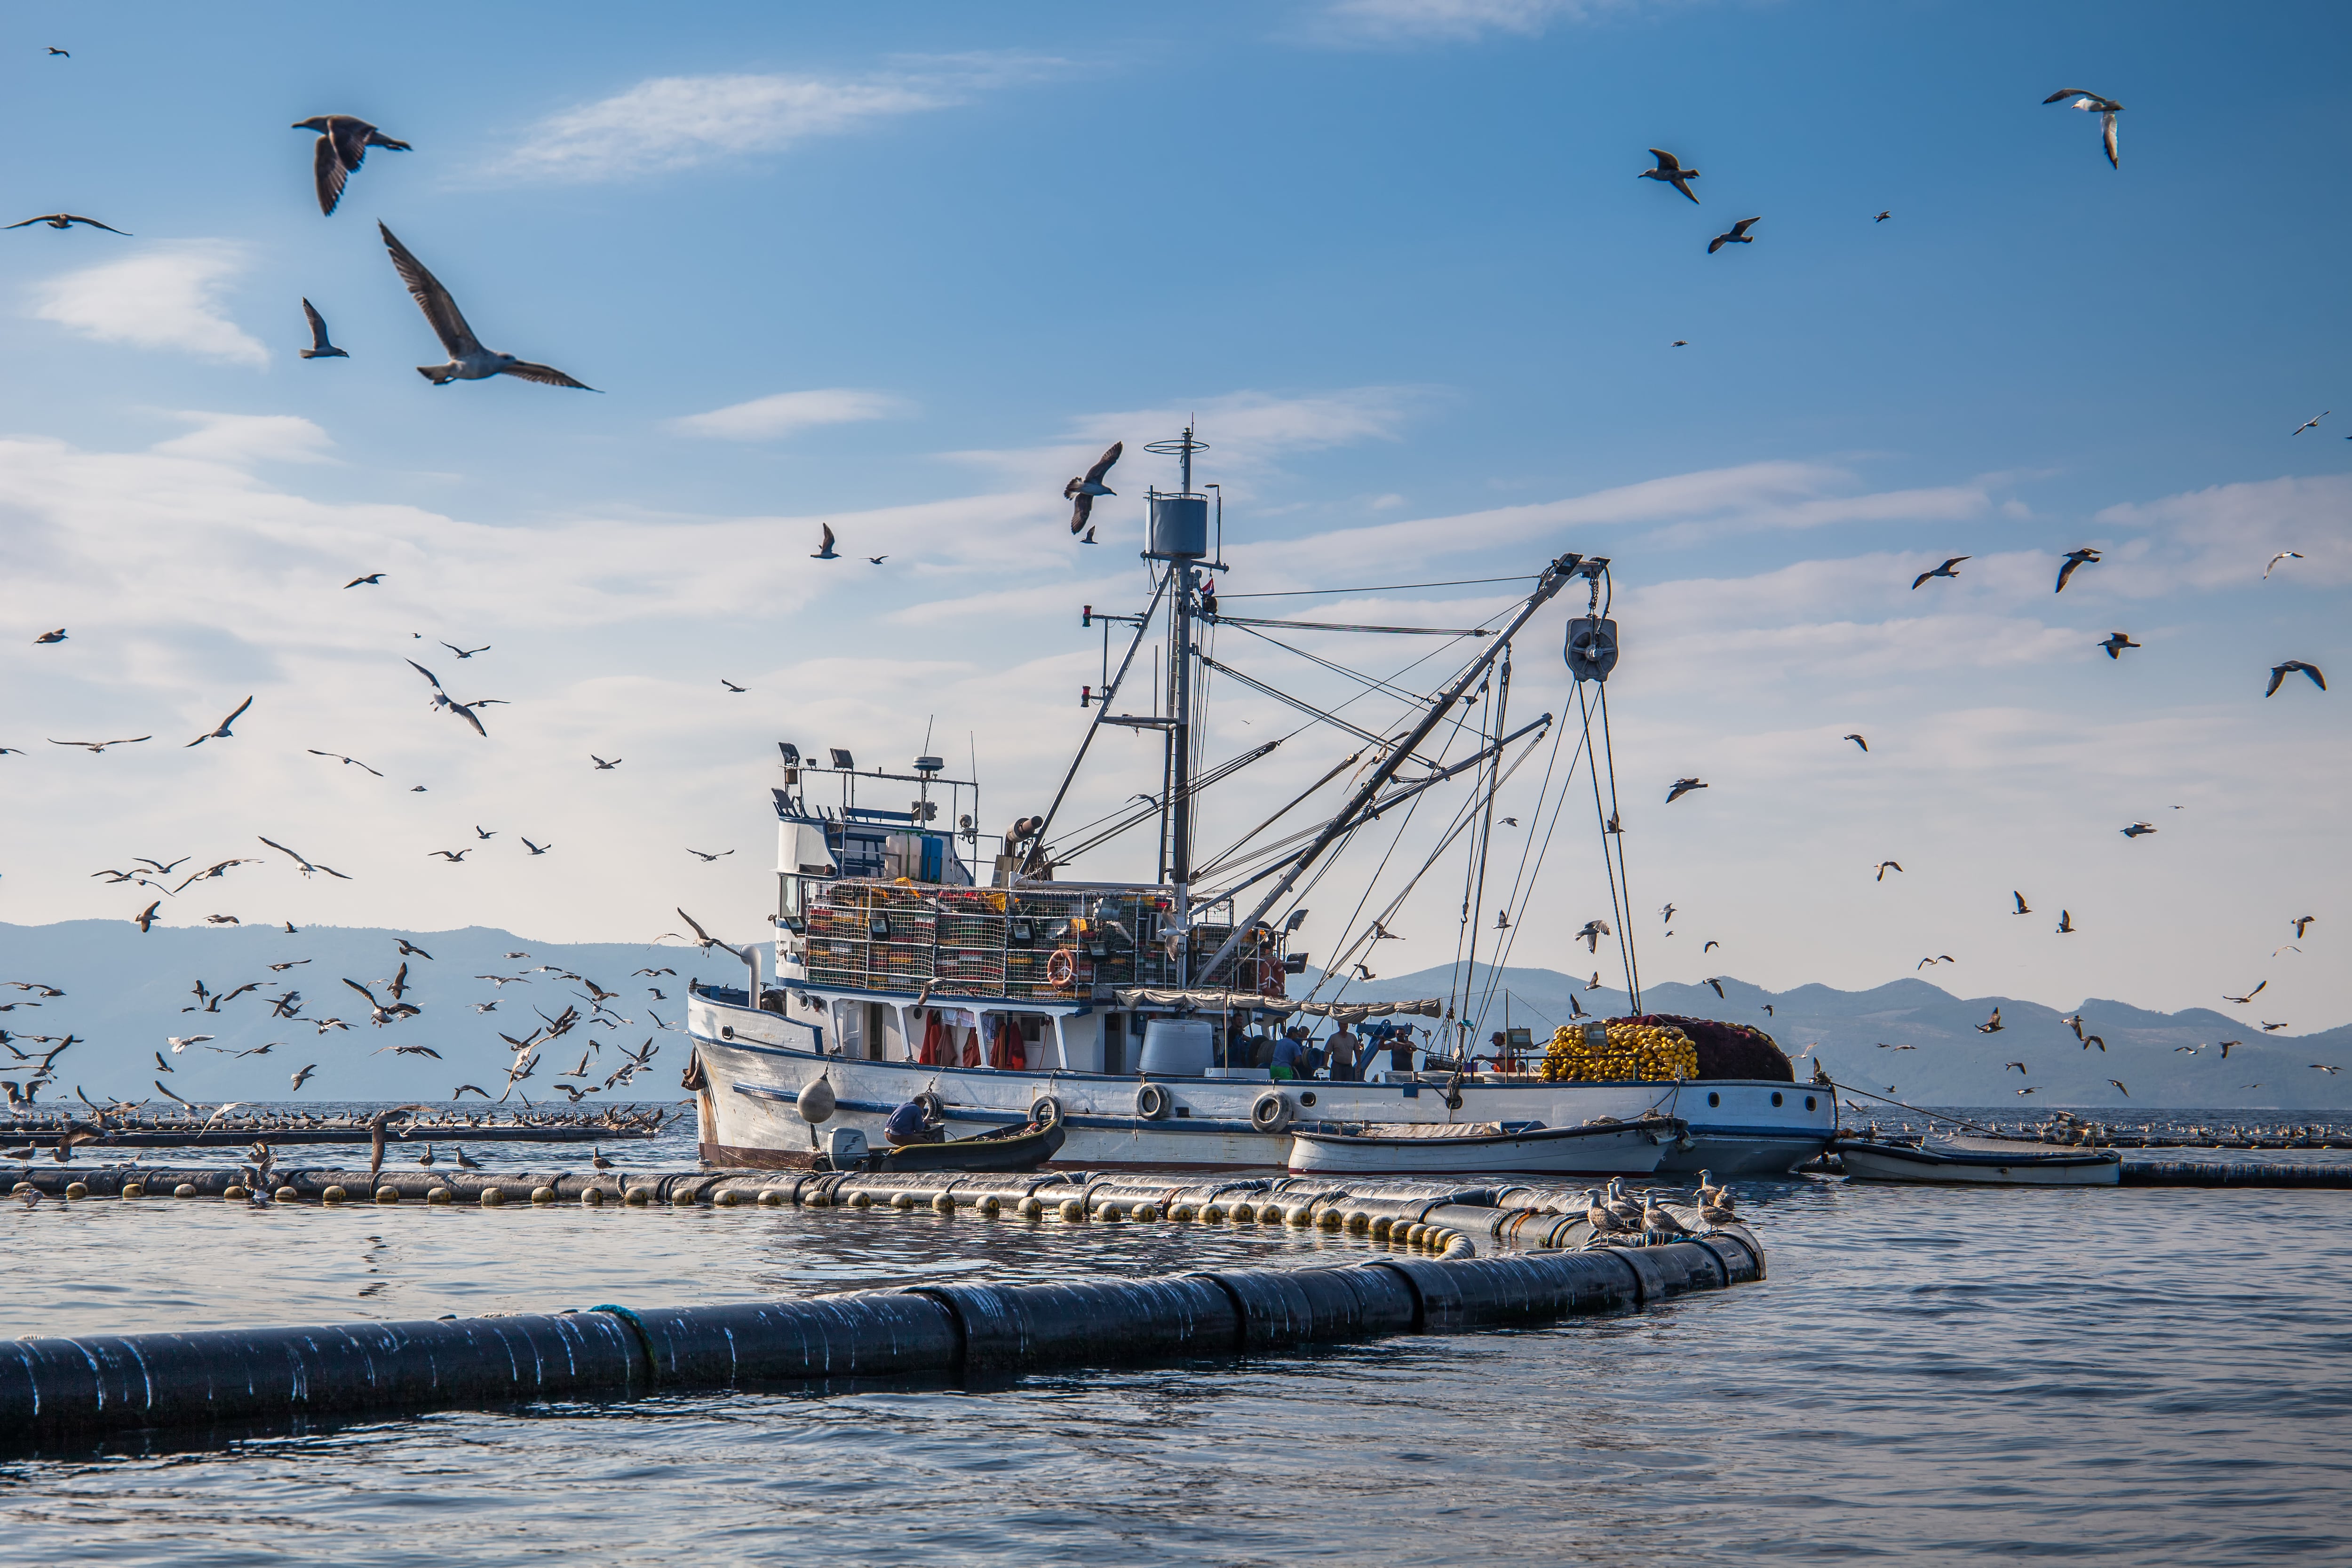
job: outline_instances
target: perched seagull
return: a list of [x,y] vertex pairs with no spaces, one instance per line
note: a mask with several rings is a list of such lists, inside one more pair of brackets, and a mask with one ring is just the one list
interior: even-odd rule
[[2128,838],[2136,838],[2139,837],[2153,834],[2159,831],[2142,820],[2118,831]]
[[1866,753],[1869,750],[1864,737],[1858,733],[1849,733],[1843,736],[1842,739],[1853,742],[1861,751]]
[[2042,100],[2045,105],[2053,104],[2070,97],[2076,98],[2071,107],[2088,112],[2097,112],[2101,115],[2103,147],[2112,167],[2119,168],[2116,143],[2116,114],[2122,111],[2125,106],[2086,89],[2067,89],[2058,90]]
[[2287,660],[2273,668],[2269,683],[2264,694],[2266,698],[2275,694],[2290,674],[2304,673],[2324,692],[2327,689],[2323,672],[2316,667],[2301,660]]
[[2301,434],[2304,430],[2315,428],[2331,410],[2323,410],[2323,414],[2305,422],[2291,432],[2291,436]]
[[1898,873],[1902,873],[1904,869],[1898,863],[1890,859],[1880,862],[1877,866],[1875,880],[1882,882],[1887,870],[1891,868]]
[[2137,648],[2143,646],[2130,638],[2126,632],[2117,631],[2112,633],[2097,646],[2104,647],[2112,660],[2118,659],[2122,650],[2128,648]]
[[2062,918],[2059,926],[2054,929],[2057,934],[2073,934],[2076,929],[2071,924],[2071,912],[2062,908]]
[[300,303],[313,336],[313,346],[299,352],[299,357],[305,359],[330,357],[349,357],[346,351],[332,344],[329,339],[329,331],[322,316],[305,297]]
[[410,144],[383,136],[375,126],[350,115],[321,115],[293,124],[290,128],[314,131],[320,133],[314,148],[314,183],[322,215],[331,215],[339,202],[349,175],[360,168],[368,147],[404,151],[413,150]]
[[2087,563],[2098,563],[2102,557],[2098,549],[2086,547],[2070,551],[2066,555],[2058,573],[2054,592],[2063,592],[2071,577],[2079,567]]
[[1971,557],[1964,555],[1947,559],[1940,566],[1916,575],[1912,585],[1914,591],[1933,577],[1957,578],[1958,574],[1956,569],[1958,564]]
[[347,589],[362,585],[380,585],[384,573],[379,572],[354,578],[342,586]]
[[212,731],[200,735],[186,745],[190,747],[201,744],[207,740],[234,738],[229,728],[253,703],[255,698],[249,695],[234,711],[226,718]]
[[730,692],[737,694],[743,694],[747,692],[748,689],[739,686],[724,678],[720,678],[720,682]]
[[592,761],[597,771],[610,771],[616,768],[625,759],[618,758],[607,761],[591,752]]
[[1654,167],[1638,173],[1637,177],[1647,178],[1673,185],[1696,205],[1699,200],[1690,188],[1688,182],[1701,176],[1698,170],[1683,168],[1675,155],[1664,150],[1652,148],[1651,152],[1656,163]]
[[1074,536],[1087,530],[1095,496],[1117,495],[1102,482],[1108,472],[1119,459],[1123,451],[1123,442],[1115,442],[1085,473],[1067,481],[1062,495],[1074,503],[1069,530]]
[[34,640],[34,646],[52,645],[68,639],[68,634],[65,628],[60,627],[42,634]]
[[811,558],[822,560],[839,559],[839,554],[835,548],[836,537],[829,524],[821,524],[822,536],[819,552],[812,552]]
[[1753,237],[1746,232],[1753,224],[1761,220],[1759,216],[1736,221],[1731,229],[1714,237],[1709,243],[1707,248],[1709,254],[1713,254],[1728,243],[1753,244]]
[[2291,551],[2284,551],[2273,555],[2263,574],[2265,581],[2278,563],[2287,559],[2305,559],[2301,552]]
[[1665,802],[1671,804],[1683,795],[1693,791],[1711,787],[1696,777],[1675,780]]
[[97,220],[76,215],[58,213],[50,215],[44,215],[3,226],[6,228],[20,228],[37,224],[46,224],[53,228],[63,230],[79,224],[129,237],[127,231],[121,231]]
[[419,366],[417,372],[437,386],[457,379],[480,380],[505,374],[544,384],[596,391],[561,371],[543,364],[522,361],[511,354],[487,350],[473,332],[445,287],[415,258],[381,221],[378,226],[397,271],[449,354],[449,363],[436,366]]

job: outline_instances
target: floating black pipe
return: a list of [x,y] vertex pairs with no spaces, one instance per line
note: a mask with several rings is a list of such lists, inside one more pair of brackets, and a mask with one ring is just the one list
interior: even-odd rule
[[1278,1351],[1404,1332],[1467,1331],[1633,1308],[1681,1293],[1761,1278],[1761,1251],[1728,1232],[1699,1243],[1455,1260],[1387,1258],[1338,1268],[1222,1270],[1170,1278],[1018,1286],[952,1284],[760,1304],[632,1310],[610,1306],[565,1314],[0,1341],[0,1446],[26,1448],[146,1429],[263,1424],[568,1399],[880,1378],[993,1379],[1032,1371]]

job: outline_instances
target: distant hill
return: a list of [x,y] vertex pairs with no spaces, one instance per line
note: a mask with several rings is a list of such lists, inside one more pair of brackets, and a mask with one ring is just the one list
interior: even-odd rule
[[[730,958],[673,945],[541,943],[488,927],[436,931],[321,927],[162,928],[143,935],[123,921],[81,921],[37,926],[0,924],[0,980],[40,981],[68,993],[58,1000],[0,986],[0,1028],[12,1036],[85,1037],[57,1061],[58,1079],[39,1098],[70,1102],[78,1084],[94,1100],[154,1098],[157,1080],[192,1100],[319,1099],[447,1100],[457,1085],[470,1082],[499,1095],[511,1053],[498,1033],[522,1037],[569,1003],[589,1013],[587,992],[555,971],[569,970],[621,994],[610,1005],[631,1023],[617,1029],[582,1025],[558,1043],[523,1089],[532,1100],[565,1100],[551,1080],[590,1049],[592,1085],[617,1068],[614,1045],[636,1049],[650,1036],[664,1047],[651,1068],[621,1093],[636,1100],[672,1098],[686,1055],[664,1025],[682,1026],[687,978],[740,983],[743,969]],[[348,976],[391,1001],[382,983],[408,963],[408,1000],[424,1012],[383,1029],[370,1026],[366,1001],[341,983]],[[206,1013],[190,991],[199,977],[215,994],[258,981],[259,988]],[[268,999],[299,989],[300,1019],[275,1017]],[[310,1062],[320,1067],[300,1095],[289,1094],[290,1075]],[[0,1079],[22,1079],[24,1063],[0,1049]],[[442,1059],[378,1050],[393,1045],[428,1045]],[[165,1037],[217,1036],[174,1055]],[[350,1029],[320,1034],[306,1019],[343,1018]],[[401,937],[434,956],[402,958],[395,942]],[[242,1050],[270,1044],[268,1055],[236,1057],[210,1047]],[[20,1037],[9,1048],[39,1054],[48,1047]],[[639,968],[675,968],[677,976],[633,976]],[[478,976],[525,976],[502,987]],[[477,1014],[473,1004],[492,1002],[496,1011]],[[159,1072],[156,1052],[175,1070]]]
[[[1821,1060],[1839,1082],[1919,1104],[1982,1106],[2015,1104],[2023,1115],[2049,1107],[2341,1110],[2352,1106],[2352,1076],[2317,1072],[2312,1062],[2352,1068],[2352,1025],[2305,1035],[2262,1034],[2258,1020],[2200,1008],[2168,1015],[2095,997],[2079,1005],[2086,1033],[2105,1038],[2105,1050],[2078,1044],[2061,1010],[2003,996],[1960,998],[1920,979],[1906,979],[1858,993],[1813,984],[1777,993],[1727,977],[1720,999],[1709,986],[1670,984],[1644,988],[1644,1009],[1754,1025],[1772,1035],[1791,1056]],[[1546,969],[1507,967],[1484,1027],[1502,1027],[1502,990],[1511,994],[1511,1023],[1536,1026],[1538,1039],[1570,1017],[1571,996],[1589,1015],[1622,1016],[1629,1004],[1622,990],[1584,991],[1581,979]],[[1450,971],[1437,969],[1351,984],[1349,998],[1389,1000],[1445,995]],[[1998,1006],[2003,1027],[1990,1036],[1978,1030]],[[2106,1083],[2110,1078],[2127,1085],[2128,1099]],[[2225,1063],[2217,1047],[2235,1040]],[[2026,1076],[2002,1064],[2024,1061]],[[1491,973],[1481,965],[1478,990]]]
[[[636,1099],[668,1098],[683,1066],[684,982],[697,975],[734,984],[743,972],[730,958],[673,945],[543,943],[488,927],[433,932],[334,927],[137,930],[122,921],[82,921],[38,926],[0,925],[0,980],[44,981],[68,993],[56,1001],[0,988],[0,1029],[13,1036],[81,1035],[42,1099],[153,1096],[156,1079],[193,1100],[286,1099],[296,1068],[320,1064],[303,1093],[333,1100],[446,1100],[460,1082],[499,1091],[510,1055],[499,1032],[520,1037],[570,1002],[588,1012],[584,988],[537,965],[570,970],[621,994],[612,1005],[630,1025],[575,1028],[524,1088],[533,1100],[562,1098],[551,1079],[593,1047],[591,1084],[614,1069],[613,1046],[657,1039],[663,1051],[627,1092]],[[2257,1021],[2203,1009],[2165,1015],[2096,998],[2081,1004],[2087,1031],[2105,1037],[2106,1051],[2079,1047],[2058,1010],[2007,997],[1960,998],[1916,978],[1855,993],[1811,984],[1780,994],[1727,978],[1721,1000],[1706,985],[1663,984],[1645,991],[1646,1008],[1759,1026],[1793,1056],[1820,1059],[1841,1082],[1917,1103],[2047,1107],[2343,1110],[2352,1106],[2352,1079],[2315,1072],[2313,1061],[2352,1067],[2352,1025],[2311,1035],[2262,1035]],[[1570,1016],[1571,996],[1590,1014],[1623,1014],[1626,995],[1548,969],[1510,967],[1502,973],[1514,1022],[1536,1026],[1539,1038]],[[406,959],[417,1017],[378,1030],[344,977],[376,988],[399,969],[401,937],[435,956]],[[1439,969],[1351,985],[1349,997],[1388,1000],[1445,994],[1448,972]],[[268,998],[299,989],[302,1017],[342,1017],[352,1028],[321,1035],[306,1022],[273,1017]],[[263,985],[213,1012],[184,1012],[198,977],[216,994],[254,980]],[[174,1056],[164,1038],[196,1034],[218,1037]],[[380,1051],[392,1045],[430,1045],[442,1059]],[[267,1056],[231,1057],[208,1046],[241,1050],[277,1041]],[[2005,1027],[1992,1036],[1976,1030],[1998,1005]],[[16,1060],[0,1051],[0,1079],[21,1077]],[[676,976],[635,977],[638,968],[674,968]],[[1500,991],[1486,1026],[1502,1026]],[[502,987],[478,976],[525,975]],[[2225,1065],[2215,1044],[2238,1039]],[[2105,1081],[2112,1077],[2129,1086],[2128,1100]],[[2025,1061],[2025,1079],[2000,1064]],[[309,960],[276,973],[268,964]],[[155,1052],[176,1070],[159,1074]]]

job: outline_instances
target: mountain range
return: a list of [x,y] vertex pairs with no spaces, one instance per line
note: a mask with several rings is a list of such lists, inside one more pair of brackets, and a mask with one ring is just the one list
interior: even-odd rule
[[[488,927],[434,931],[325,927],[158,928],[145,934],[123,921],[83,921],[32,926],[0,924],[0,981],[40,982],[67,993],[57,999],[0,986],[5,1050],[39,1056],[50,1047],[30,1037],[77,1035],[43,1100],[156,1098],[157,1082],[191,1100],[287,1100],[295,1070],[318,1065],[303,1093],[331,1099],[446,1100],[460,1083],[500,1091],[511,1053],[499,1033],[523,1037],[569,1004],[591,1014],[589,992],[565,970],[614,993],[609,1025],[584,1022],[551,1050],[523,1090],[534,1100],[562,1098],[552,1084],[586,1052],[588,1074],[572,1085],[596,1085],[619,1064],[614,1047],[656,1041],[661,1053],[626,1092],[638,1099],[665,1098],[683,1064],[684,995],[688,978],[740,984],[742,969],[726,955],[674,945],[541,943]],[[1719,998],[1708,985],[1664,984],[1644,989],[1643,1009],[1754,1025],[1774,1036],[1807,1076],[1814,1060],[1852,1090],[1930,1105],[2014,1105],[2028,1117],[2056,1105],[2117,1114],[2137,1108],[2338,1110],[2352,1106],[2352,1082],[2311,1065],[2352,1067],[2352,1025],[2316,1033],[2263,1032],[2260,1018],[2199,1008],[2168,1015],[2095,997],[2074,1009],[2105,1048],[2078,1042],[2062,1010],[2006,996],[1959,997],[1918,978],[1852,993],[1812,984],[1779,993],[1725,977]],[[1481,1031],[1524,1024],[1543,1039],[1577,1007],[1604,1017],[1630,1011],[1628,994],[1545,968],[1478,968],[1473,994],[1492,991]],[[1445,997],[1451,972],[1434,969],[1351,984],[1349,999]],[[415,1016],[378,1028],[348,978],[390,1001],[388,984],[404,962]],[[200,978],[212,997],[257,981],[259,988],[213,1006],[193,990]],[[299,1019],[276,1016],[269,999],[297,989]],[[26,1061],[0,1052],[0,1080],[23,1079]],[[307,1020],[334,1016],[351,1026],[321,1033]],[[439,1057],[395,1054],[394,1046],[429,1046]],[[173,1052],[167,1037],[214,1036]],[[402,940],[433,956],[402,955]],[[2001,1029],[1980,1031],[1998,1008]]]

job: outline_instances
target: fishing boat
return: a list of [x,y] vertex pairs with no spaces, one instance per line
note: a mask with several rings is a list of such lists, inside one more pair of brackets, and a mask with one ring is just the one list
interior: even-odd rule
[[1294,1128],[1287,1168],[1295,1173],[1334,1174],[1459,1175],[1468,1174],[1646,1175],[1655,1172],[1664,1152],[1685,1134],[1688,1124],[1668,1117],[1626,1123],[1605,1121],[1576,1127],[1547,1127],[1538,1123],[1326,1123]]
[[2113,1151],[2041,1152],[1984,1151],[1896,1142],[1879,1139],[1840,1137],[1830,1145],[1849,1177],[1856,1181],[1907,1183],[2041,1186],[2113,1186],[2120,1184],[2121,1157]]
[[[806,1165],[815,1143],[798,1097],[820,1080],[836,1123],[875,1134],[894,1110],[928,1092],[951,1135],[1050,1121],[1066,1133],[1056,1163],[1085,1168],[1283,1169],[1297,1122],[1579,1127],[1601,1118],[1679,1120],[1660,1170],[1776,1173],[1820,1153],[1834,1129],[1835,1098],[1824,1082],[1801,1083],[1776,1046],[1696,1062],[1696,1071],[1551,1075],[1512,1049],[1477,1056],[1512,931],[1542,886],[1540,856],[1522,863],[1493,932],[1484,931],[1484,874],[1503,784],[1533,758],[1554,821],[1576,790],[1591,795],[1628,992],[1640,998],[1603,685],[1618,657],[1608,560],[1570,552],[1534,564],[1524,594],[1474,626],[1442,627],[1274,618],[1219,605],[1223,502],[1194,485],[1194,457],[1208,448],[1190,429],[1143,449],[1177,459],[1177,489],[1146,495],[1150,596],[1135,612],[1080,611],[1081,629],[1102,628],[1102,683],[1082,687],[1075,755],[1044,811],[1017,816],[1001,836],[982,830],[978,784],[925,749],[907,771],[860,766],[850,749],[782,742],[771,802],[779,844],[772,942],[738,946],[697,925],[702,947],[744,965],[741,984],[691,984],[687,1018],[702,1156],[732,1166]],[[1467,867],[1461,983],[1448,997],[1369,1000],[1353,984],[1416,884],[1440,861]],[[1588,602],[1566,630],[1579,722],[1511,713],[1511,658],[1518,637],[1555,597],[1580,584]],[[1076,823],[1073,787],[1097,739],[1117,731],[1159,742],[1155,787],[1090,822]],[[1337,1023],[1383,1036],[1385,1063],[1344,1078],[1300,1078],[1271,1060],[1282,1029]],[[1293,645],[1329,632],[1438,640],[1444,680],[1421,689]],[[1212,676],[1302,715],[1298,730],[1210,761],[1205,700]],[[1303,949],[1307,888],[1334,890],[1362,864],[1361,902],[1313,970]],[[1293,653],[1352,696],[1319,700],[1243,668],[1216,638]],[[1247,770],[1278,750],[1317,747],[1319,782],[1284,800],[1251,793]],[[1083,879],[1107,844],[1157,838],[1150,879]],[[1206,802],[1225,820],[1258,823],[1225,847],[1202,855],[1194,844]],[[1423,805],[1444,821],[1432,851],[1393,855]],[[1165,659],[1138,661],[1155,639]]]

